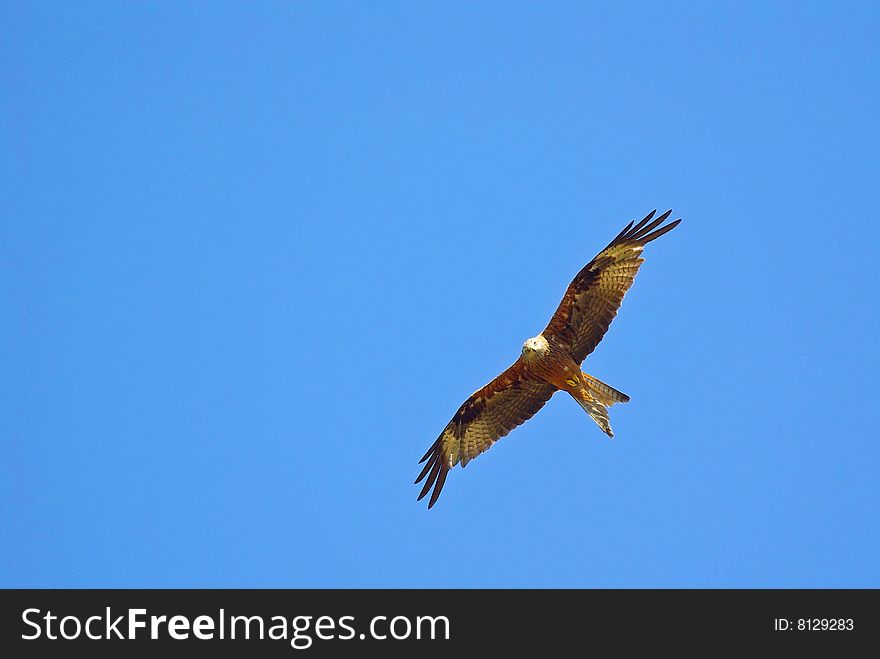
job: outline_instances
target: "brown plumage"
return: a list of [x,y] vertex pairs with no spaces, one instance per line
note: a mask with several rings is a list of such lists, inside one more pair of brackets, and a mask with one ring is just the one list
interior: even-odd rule
[[415,483],[426,479],[418,498],[423,499],[433,487],[428,507],[435,505],[451,468],[458,464],[466,466],[468,462],[488,449],[493,443],[530,418],[559,390],[566,390],[609,436],[613,436],[607,410],[614,403],[629,401],[629,397],[597,379],[582,372],[579,365],[595,348],[606,332],[643,261],[640,254],[646,244],[668,232],[680,223],[680,218],[663,226],[671,210],[652,220],[656,210],[634,225],[632,221],[589,263],[575,276],[543,333],[524,342],[522,354],[514,364],[464,402],[420,462],[425,464]]

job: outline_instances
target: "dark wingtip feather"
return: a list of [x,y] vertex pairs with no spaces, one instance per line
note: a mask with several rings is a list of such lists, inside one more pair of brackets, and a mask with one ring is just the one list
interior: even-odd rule
[[606,247],[605,250],[613,245],[630,231],[633,226],[632,220],[627,226],[614,237]]
[[441,437],[436,440],[431,446],[421,459],[419,460],[419,464],[425,462],[437,449],[442,439],[442,434]]
[[680,218],[668,224],[659,228],[651,233],[640,237],[639,242],[646,244],[656,239],[675,228],[681,222]]
[[430,469],[433,465],[433,462],[428,462],[424,467],[413,484],[418,484],[427,474]]
[[431,462],[432,468],[417,499],[419,501],[424,498],[435,482],[442,467],[442,462],[438,456]]
[[438,499],[443,488],[449,469],[444,465],[439,474],[428,505],[428,509],[432,508]]
[[634,226],[633,225],[632,229],[625,232],[627,235],[638,232],[654,215],[656,213],[656,209],[654,209]]
[[653,221],[646,225],[643,221],[626,234],[625,239],[628,240],[640,240],[641,238],[660,225],[669,217],[671,210],[669,210],[653,220]]
[[[641,242],[643,238],[662,223],[672,213],[671,209],[667,211],[657,218],[651,221],[658,209],[654,209],[637,223],[631,222],[618,234],[614,237],[605,249],[607,249],[620,242],[636,240]],[[656,237],[663,234],[657,234]]]
[[642,236],[647,235],[651,231],[658,226],[663,222],[663,217],[656,219],[647,225],[642,228],[638,231],[634,231],[629,233],[626,237],[627,240],[633,240],[638,241]]
[[444,459],[441,442],[442,436],[432,446],[428,453],[423,460],[430,458],[422,469],[414,484],[417,484],[424,479],[426,479],[416,501],[421,501],[433,488],[428,506],[429,510],[434,505],[439,497],[445,483],[447,475],[450,469]]

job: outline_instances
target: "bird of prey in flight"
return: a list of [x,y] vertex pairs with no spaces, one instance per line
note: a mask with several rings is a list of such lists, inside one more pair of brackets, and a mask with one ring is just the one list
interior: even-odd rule
[[463,467],[516,427],[532,417],[557,391],[565,391],[579,404],[609,437],[613,437],[607,406],[630,401],[628,396],[582,371],[580,365],[602,339],[644,260],[640,255],[646,244],[668,232],[680,223],[681,219],[662,225],[671,213],[671,209],[653,220],[656,210],[637,223],[630,222],[600,253],[577,274],[567,289],[560,304],[542,333],[524,342],[521,355],[515,363],[488,384],[471,395],[461,406],[419,463],[426,463],[415,483],[426,479],[418,498],[422,499],[432,490],[428,508],[436,504],[450,470],[459,463]]

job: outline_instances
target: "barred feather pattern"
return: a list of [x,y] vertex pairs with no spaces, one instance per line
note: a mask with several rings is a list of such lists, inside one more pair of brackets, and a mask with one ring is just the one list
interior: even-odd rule
[[488,384],[470,396],[461,406],[435,442],[421,460],[425,464],[415,483],[427,478],[418,498],[422,500],[433,487],[428,508],[433,506],[441,492],[449,470],[458,464],[465,466],[473,459],[487,450],[499,439],[507,435],[512,429],[528,420],[546,403],[557,389],[552,385],[531,376],[521,357],[517,362]]
[[668,211],[652,221],[655,210],[635,225],[631,223],[613,239],[610,244],[577,274],[566,291],[560,304],[543,333],[546,338],[555,337],[559,343],[567,347],[574,361],[579,364],[592,352],[604,336],[617,313],[625,294],[633,284],[635,276],[644,260],[640,255],[646,244],[665,234],[679,224],[680,219],[660,227],[672,212]]

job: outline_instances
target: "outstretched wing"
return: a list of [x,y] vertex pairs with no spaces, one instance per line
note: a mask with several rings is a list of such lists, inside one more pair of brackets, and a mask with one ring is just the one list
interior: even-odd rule
[[603,337],[616,314],[624,295],[631,286],[643,260],[640,255],[646,244],[668,232],[680,223],[680,218],[664,226],[659,226],[671,215],[671,210],[651,221],[656,211],[652,212],[634,226],[632,222],[612,240],[610,244],[579,272],[569,286],[560,304],[543,333],[545,337],[554,337],[567,348],[575,361],[579,364],[592,352]]
[[490,448],[493,443],[530,418],[546,403],[557,389],[546,382],[529,377],[524,371],[521,358],[500,375],[468,398],[461,406],[435,442],[419,462],[427,462],[415,482],[427,478],[418,498],[420,501],[433,488],[428,507],[432,507],[439,496],[444,484],[449,470],[459,463],[464,467],[471,460]]

